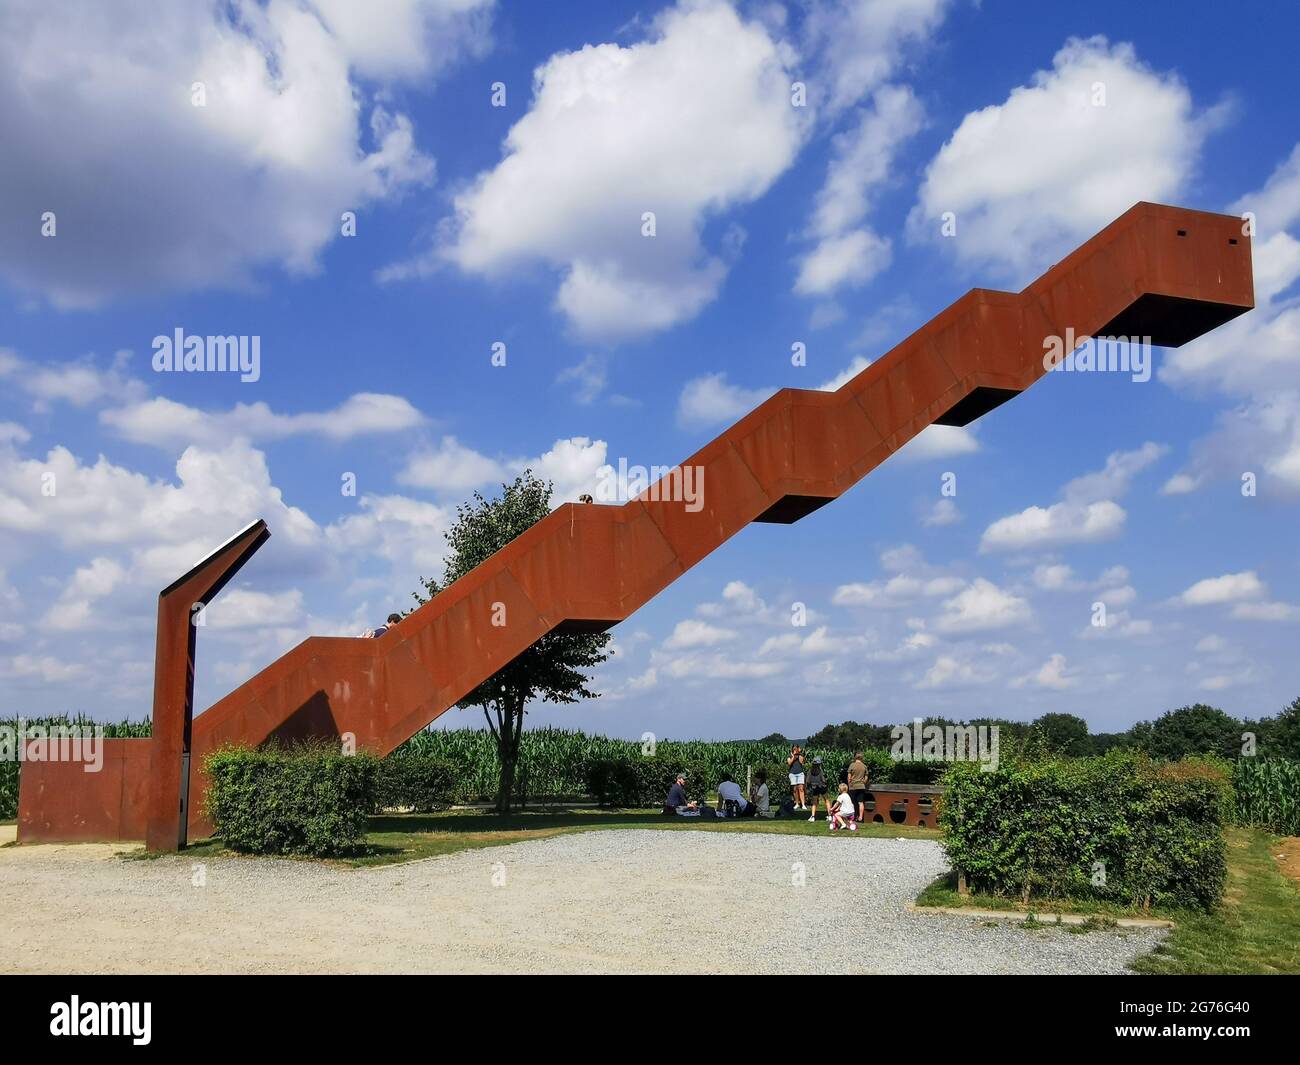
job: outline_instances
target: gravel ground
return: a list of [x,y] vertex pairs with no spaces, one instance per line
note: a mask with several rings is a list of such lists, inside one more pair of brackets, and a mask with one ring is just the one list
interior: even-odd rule
[[638,830],[602,830],[477,850],[400,866],[353,870],[297,861],[210,859],[200,870],[184,857],[125,862],[106,845],[20,847],[0,849],[0,972],[353,972],[1120,973],[1166,933],[1148,930],[1096,931],[1081,935],[1054,928],[1034,930],[954,916],[910,914],[904,905],[947,867],[938,843],[923,840]]

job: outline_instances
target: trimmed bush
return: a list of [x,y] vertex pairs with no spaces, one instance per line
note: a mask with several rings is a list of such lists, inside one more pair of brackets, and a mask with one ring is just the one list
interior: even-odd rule
[[205,807],[225,845],[239,852],[268,855],[338,856],[355,851],[364,839],[368,815],[374,810],[380,761],[370,754],[343,755],[337,748],[318,745],[303,745],[284,749],[227,748],[210,754],[204,764],[210,780]]
[[1223,826],[1231,808],[1231,791],[1222,766],[1206,759],[1159,764],[1138,753],[1117,751],[1095,758],[1028,757],[1004,751],[998,771],[982,772],[976,763],[953,764],[945,777],[945,848],[954,869],[966,875],[973,890],[1022,899],[1098,899],[1147,907],[1153,904],[1211,909],[1221,898],[1227,870]]
[[455,800],[455,772],[450,764],[439,758],[399,750],[379,762],[376,787],[376,813],[388,809],[408,809],[421,813],[444,809]]
[[1300,761],[1283,758],[1261,759],[1242,757],[1233,766],[1233,782],[1236,799],[1236,818],[1239,823],[1259,826],[1281,835],[1300,835]]

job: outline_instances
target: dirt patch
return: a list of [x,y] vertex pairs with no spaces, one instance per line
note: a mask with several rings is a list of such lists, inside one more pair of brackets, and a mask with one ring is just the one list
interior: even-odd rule
[[1285,837],[1270,850],[1280,870],[1295,883],[1300,884],[1300,837]]

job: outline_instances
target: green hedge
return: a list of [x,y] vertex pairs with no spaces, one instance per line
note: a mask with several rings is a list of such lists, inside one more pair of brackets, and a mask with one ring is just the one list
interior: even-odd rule
[[1222,766],[1204,759],[1158,764],[1135,752],[1114,752],[1094,759],[1032,758],[1004,751],[998,771],[982,773],[976,763],[954,764],[945,776],[945,847],[954,870],[965,873],[973,890],[1022,900],[1079,898],[1108,900],[1126,905],[1171,905],[1211,909],[1221,897],[1227,870],[1223,826],[1232,808],[1232,793]]
[[1239,823],[1259,826],[1281,835],[1300,835],[1300,761],[1282,758],[1259,759],[1242,757],[1235,762],[1233,768],[1233,782],[1236,798],[1236,818]]
[[455,768],[440,758],[417,754],[400,748],[379,762],[376,789],[376,812],[393,809],[407,809],[422,813],[444,809],[455,800]]
[[304,745],[285,749],[226,748],[209,755],[204,764],[210,779],[205,808],[224,844],[234,850],[251,854],[337,856],[354,851],[364,841],[368,816],[375,807],[380,761],[370,754],[343,755],[337,748],[318,745]]

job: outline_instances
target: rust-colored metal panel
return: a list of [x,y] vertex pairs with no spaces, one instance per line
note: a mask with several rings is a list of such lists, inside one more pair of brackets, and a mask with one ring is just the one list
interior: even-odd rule
[[17,833],[19,842],[68,842],[138,840],[146,836],[147,806],[151,741],[147,739],[104,738],[101,769],[87,773],[85,762],[65,761],[24,762],[21,768]]
[[[964,425],[1010,399],[1044,375],[1045,342],[1056,336],[1147,335],[1155,345],[1178,346],[1253,307],[1250,241],[1235,217],[1142,203],[1135,206],[1019,293],[973,289],[832,394],[783,389],[682,464],[703,469],[703,497],[698,511],[649,491],[621,506],[565,505],[376,640],[309,639],[192,720],[195,799],[189,806],[191,833],[202,831],[200,757],[225,741],[257,745],[273,737],[351,733],[383,754],[429,723],[543,635],[558,628],[598,630],[625,618],[751,521],[792,522],[839,495],[931,423]],[[187,590],[159,615],[160,688],[151,800],[150,845],[173,845],[185,709],[177,695],[190,656],[187,605],[201,598]],[[505,625],[493,623],[497,603],[506,608]],[[171,820],[152,821],[166,800]]]

